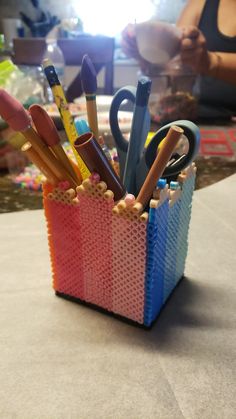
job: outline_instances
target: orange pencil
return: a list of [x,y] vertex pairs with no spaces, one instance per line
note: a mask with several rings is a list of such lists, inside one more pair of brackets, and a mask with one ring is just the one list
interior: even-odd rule
[[80,182],[81,184],[82,176],[78,176],[74,169],[70,160],[60,143],[60,138],[58,132],[52,119],[43,108],[39,105],[35,104],[30,106],[29,111],[32,118],[37,131],[41,138],[48,147],[50,147],[58,159],[63,164],[64,168],[72,177],[79,186]]
[[3,89],[0,89],[0,114],[2,117],[14,131],[20,131],[24,136],[30,142],[41,158],[59,180],[68,180],[71,186],[76,187],[78,183],[74,181],[70,174],[66,172],[63,166],[55,156],[53,152],[46,146],[40,137],[31,125],[31,121],[29,115],[19,101],[14,98]]
[[[158,180],[162,175],[169,160],[180,138],[183,133],[183,129],[177,126],[172,125],[169,130],[161,148],[149,172],[139,193],[136,199],[136,203],[140,204],[145,207],[152,194]],[[136,210],[135,204],[133,208]]]
[[21,147],[21,151],[25,154],[26,154],[30,161],[36,165],[34,166],[37,166],[47,179],[49,183],[55,186],[59,183],[59,180],[54,174],[44,161],[36,151],[33,147],[30,142],[27,142]]

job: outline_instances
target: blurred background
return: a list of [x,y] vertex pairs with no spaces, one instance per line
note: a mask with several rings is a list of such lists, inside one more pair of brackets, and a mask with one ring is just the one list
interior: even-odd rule
[[[114,37],[114,54],[112,62],[112,90],[109,97],[120,88],[126,85],[136,85],[141,72],[140,65],[135,59],[127,58],[120,47],[121,33],[128,23],[139,23],[154,17],[161,21],[174,24],[187,0],[102,0],[98,2],[93,0],[19,0],[0,0],[0,85],[16,96],[26,107],[33,103],[42,103],[58,124],[58,115],[45,87],[45,80],[39,65],[30,65],[14,62],[14,52],[13,39],[46,38],[52,29],[57,27],[56,39],[79,39],[82,35]],[[18,150],[23,140],[21,135],[12,133],[3,121],[0,122],[0,213],[42,207],[41,178],[37,170],[28,163]],[[161,71],[153,66],[149,67],[148,74],[152,79],[152,92],[149,105],[152,118],[153,130],[164,123],[173,120],[182,118],[196,120],[196,102],[192,92],[195,76],[190,70],[181,68],[177,60],[172,63],[171,72]],[[235,155],[236,149],[236,129],[232,123],[234,119],[230,117],[225,119],[218,118],[201,121],[201,151],[198,160],[197,188],[204,187],[221,179],[236,171]],[[108,124],[109,101],[106,103],[102,102],[99,111],[100,125],[109,148],[113,147]],[[69,66],[64,53],[63,84],[66,88],[72,84],[78,72],[78,64],[74,65],[70,57]],[[84,111],[79,91],[78,96],[70,100],[74,117]],[[98,92],[103,93],[105,70],[104,67],[98,74]],[[125,113],[122,122],[125,131],[128,133],[132,121]],[[33,48],[26,53],[33,56]],[[61,129],[62,142],[66,140]]]

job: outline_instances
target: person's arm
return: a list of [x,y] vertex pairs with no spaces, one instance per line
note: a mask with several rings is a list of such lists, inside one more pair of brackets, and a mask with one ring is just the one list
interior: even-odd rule
[[181,50],[180,54],[182,62],[193,69],[196,73],[211,76],[236,85],[236,53],[226,53],[215,51],[207,51],[206,39],[200,30],[193,26],[183,28],[183,37],[181,43]]
[[207,73],[209,75],[236,85],[236,53],[211,52],[209,52],[209,62],[210,60],[209,67]]
[[176,26],[180,28],[188,27],[189,26],[193,26],[197,27],[199,23],[203,8],[205,4],[205,0],[188,0],[187,4],[186,4],[181,13],[176,23]]
[[183,34],[181,44],[181,59],[184,64],[189,66],[199,74],[205,74],[228,82],[236,85],[236,53],[226,53],[215,51],[208,51],[205,38],[201,31],[197,28],[205,2],[205,0],[189,0],[182,12],[177,22],[177,26],[181,29]]

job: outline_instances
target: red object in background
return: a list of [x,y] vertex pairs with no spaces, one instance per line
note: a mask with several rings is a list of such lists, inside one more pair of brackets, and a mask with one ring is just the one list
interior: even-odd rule
[[236,142],[236,129],[230,129],[229,131],[228,129],[228,134],[230,139],[232,142]]
[[[227,133],[230,135],[229,131],[234,131],[234,141],[236,141],[236,130],[229,130],[226,132],[223,130],[201,129],[200,154],[208,156],[225,156],[230,157],[234,156],[234,151],[231,146],[229,142],[227,137]],[[231,135],[232,137],[232,132]]]

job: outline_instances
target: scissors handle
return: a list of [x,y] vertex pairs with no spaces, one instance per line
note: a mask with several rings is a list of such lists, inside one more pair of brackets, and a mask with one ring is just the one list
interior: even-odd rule
[[189,149],[187,154],[169,166],[167,166],[163,174],[163,177],[167,176],[167,177],[176,175],[177,174],[190,164],[198,152],[200,144],[200,131],[198,127],[192,122],[187,120],[177,120],[166,125],[160,128],[154,136],[145,151],[145,159],[146,163],[149,168],[151,167],[155,159],[156,153],[157,148],[160,143],[165,137],[169,129],[172,125],[176,125],[180,127],[184,130],[184,134],[187,138],[189,145]]
[[118,113],[120,109],[121,104],[124,100],[128,100],[134,104],[135,103],[136,95],[136,87],[130,86],[126,86],[126,87],[119,89],[114,96],[111,105],[109,115],[109,120],[111,131],[112,134],[115,140],[117,147],[118,148],[125,152],[127,152],[128,148],[128,142],[124,137],[120,129],[119,124],[118,117]]
[[136,193],[138,193],[156,157],[157,149],[162,140],[165,138],[169,129],[172,125],[176,125],[180,127],[184,130],[184,135],[186,136],[189,143],[189,148],[187,153],[181,156],[177,155],[172,164],[167,166],[163,173],[162,177],[166,178],[170,178],[176,175],[189,165],[197,154],[199,149],[200,143],[200,131],[198,127],[192,122],[187,120],[178,120],[170,123],[162,127],[155,133],[146,149],[145,149],[142,157],[136,171]]
[[124,170],[128,148],[128,141],[124,137],[119,127],[118,114],[121,104],[125,100],[129,100],[134,106],[135,102],[137,89],[133,86],[126,86],[126,87],[119,89],[114,96],[110,108],[109,117],[109,121],[112,135],[114,139],[119,159],[121,180],[123,177]]

